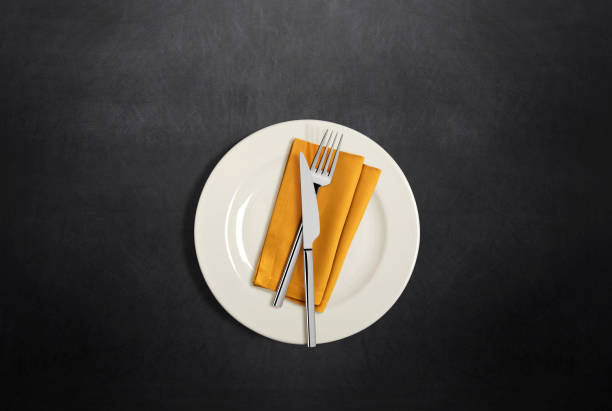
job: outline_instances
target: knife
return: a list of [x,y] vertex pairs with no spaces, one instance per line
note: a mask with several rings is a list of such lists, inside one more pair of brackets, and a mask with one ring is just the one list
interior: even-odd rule
[[314,302],[314,279],[312,246],[314,241],[319,235],[320,230],[318,205],[311,173],[303,153],[300,153],[300,169],[301,197],[303,232],[303,246],[304,268],[306,319],[307,347],[316,347],[316,336]]

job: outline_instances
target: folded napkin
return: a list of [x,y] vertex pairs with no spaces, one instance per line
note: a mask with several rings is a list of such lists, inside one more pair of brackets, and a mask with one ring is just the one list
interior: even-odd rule
[[[313,244],[314,268],[315,308],[317,312],[323,312],[330,298],[351,243],[377,183],[381,170],[364,164],[364,157],[341,151],[331,184],[320,188],[317,199],[320,219],[320,234]],[[276,290],[301,218],[301,202],[299,160],[299,153],[303,152],[310,165],[319,146],[299,139],[294,139],[289,155],[260,257],[253,280],[254,284],[272,290]],[[300,252],[286,296],[296,302],[304,302],[304,277],[303,256]]]

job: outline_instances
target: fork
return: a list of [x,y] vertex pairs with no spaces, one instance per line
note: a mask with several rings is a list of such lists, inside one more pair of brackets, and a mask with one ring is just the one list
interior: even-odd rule
[[[312,163],[310,169],[314,184],[315,194],[322,187],[330,184],[332,180],[339,156],[343,135],[342,133],[335,148],[335,144],[339,133],[337,131],[332,139],[333,130],[327,139],[329,129],[326,129]],[[290,250],[273,302],[273,306],[277,307],[281,307],[285,298],[299,253],[300,245],[302,243],[303,227],[301,220]],[[332,161],[329,169],[330,161]]]

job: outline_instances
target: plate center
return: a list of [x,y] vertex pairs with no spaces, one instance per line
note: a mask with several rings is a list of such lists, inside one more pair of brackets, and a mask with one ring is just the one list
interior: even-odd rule
[[[284,165],[284,160],[280,157],[277,161],[271,162],[259,168],[244,178],[243,182],[235,191],[227,211],[225,229],[226,249],[232,266],[236,275],[247,284],[251,283],[273,208]],[[378,194],[375,191],[353,240],[331,299],[330,306],[343,303],[364,288],[377,272],[376,268],[381,261],[385,245],[387,226],[383,204]]]

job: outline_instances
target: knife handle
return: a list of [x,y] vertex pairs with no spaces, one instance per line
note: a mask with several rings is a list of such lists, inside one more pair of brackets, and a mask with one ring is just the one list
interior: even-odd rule
[[307,345],[309,347],[316,347],[315,309],[314,311],[314,283],[313,260],[313,254],[312,249],[304,249],[303,253],[304,259],[304,276],[306,316],[306,323]]
[[300,221],[298,229],[290,250],[275,296],[273,302],[273,307],[281,307],[285,298],[292,275],[298,258],[300,247],[302,243],[303,229],[302,221]]

